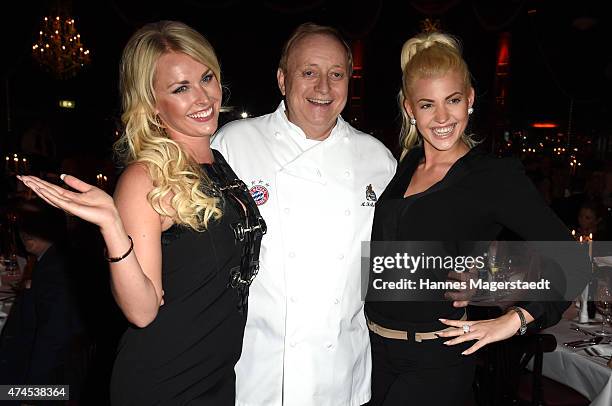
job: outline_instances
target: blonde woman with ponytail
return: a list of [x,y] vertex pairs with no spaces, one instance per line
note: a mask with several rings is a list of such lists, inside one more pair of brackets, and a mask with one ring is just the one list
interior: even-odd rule
[[259,246],[265,225],[248,191],[219,153],[210,148],[210,137],[216,131],[221,103],[220,67],[213,48],[201,34],[180,22],[162,21],[146,25],[133,35],[124,49],[120,67],[120,88],[122,97],[124,133],[115,146],[126,165],[113,197],[73,176],[62,175],[63,180],[74,192],[29,176],[19,178],[47,202],[99,226],[105,241],[113,294],[119,306],[131,325],[121,340],[111,382],[112,405],[234,404],[234,365],[240,357],[245,320],[248,288],[257,271]]
[[[512,159],[498,159],[478,150],[476,141],[466,134],[468,122],[474,111],[475,94],[468,69],[457,40],[443,33],[433,32],[418,35],[405,42],[401,53],[402,87],[398,98],[403,120],[401,135],[402,159],[395,176],[377,202],[371,241],[494,241],[504,226],[528,241],[544,241],[571,240],[568,230],[545,204],[524,173],[520,163]],[[485,345],[524,333],[527,327],[540,328],[556,323],[569,303],[559,296],[556,302],[521,302],[497,318],[482,321],[468,320],[465,310],[466,301],[449,301],[460,298],[441,291],[428,294],[426,301],[415,301],[414,296],[398,298],[398,291],[381,293],[380,270],[369,279],[379,283],[371,285],[365,301],[372,349],[372,399],[369,405],[462,405],[469,396],[474,374],[474,353]],[[451,275],[428,273],[425,278],[440,277],[444,280]]]

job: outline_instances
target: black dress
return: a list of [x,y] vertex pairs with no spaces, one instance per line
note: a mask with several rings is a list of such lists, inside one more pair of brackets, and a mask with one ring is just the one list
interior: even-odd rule
[[[212,192],[221,196],[223,215],[219,221],[211,220],[207,231],[197,232],[182,226],[174,225],[162,234],[162,279],[165,305],[161,306],[155,320],[145,328],[129,327],[121,339],[111,381],[111,401],[113,405],[233,405],[235,397],[235,380],[234,367],[240,356],[246,316],[246,297],[249,281],[256,272],[262,227],[253,227],[253,232],[240,235],[235,230],[246,225],[247,221],[264,224],[243,183],[239,181],[219,152],[214,150],[215,164],[203,165],[203,169],[216,186]],[[248,220],[242,205],[247,208]]]
[[[557,241],[572,240],[569,231],[547,206],[526,176],[519,161],[512,159],[498,159],[474,148],[457,161],[442,180],[423,192],[404,198],[404,194],[417,167],[424,155],[422,147],[411,151],[401,163],[395,176],[377,202],[371,241],[493,241],[505,226],[526,241]],[[404,404],[404,396],[414,404],[462,404],[462,397],[467,395],[473,374],[473,357],[459,355],[474,342],[447,347],[439,339],[420,342],[387,339],[371,333],[373,368],[373,382],[372,405]],[[446,328],[437,318],[460,319],[465,310],[454,308],[451,301],[423,302],[373,302],[366,297],[365,311],[368,319],[384,327],[396,330],[426,332]],[[557,322],[570,302],[561,301],[520,303],[536,319],[530,326],[538,328],[549,326]]]

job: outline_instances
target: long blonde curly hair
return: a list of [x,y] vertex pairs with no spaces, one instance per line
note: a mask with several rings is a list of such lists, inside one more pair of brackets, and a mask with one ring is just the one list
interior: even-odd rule
[[[401,55],[402,87],[398,95],[399,108],[402,113],[402,127],[400,133],[400,143],[402,150],[401,159],[414,147],[420,145],[421,142],[416,125],[410,124],[410,118],[404,106],[405,101],[411,92],[412,86],[417,79],[425,77],[438,77],[450,71],[458,72],[462,78],[466,89],[471,89],[471,76],[466,63],[461,54],[461,47],[458,41],[450,35],[438,32],[430,32],[420,34],[407,40],[403,45]],[[461,138],[470,148],[479,143],[464,133]]]
[[[170,217],[175,223],[187,226],[197,231],[205,231],[210,220],[220,218],[222,214],[218,198],[211,195],[212,183],[199,166],[181,147],[167,135],[155,112],[156,101],[154,90],[155,71],[158,59],[164,54],[170,52],[181,52],[210,68],[219,84],[221,80],[219,62],[211,45],[202,35],[183,23],[171,21],[162,21],[148,24],[140,29],[131,37],[123,51],[120,67],[120,90],[122,98],[124,132],[114,146],[115,151],[126,164],[137,162],[143,163],[147,167],[154,186],[147,197],[154,210],[161,215]],[[169,194],[171,210],[163,204]]]

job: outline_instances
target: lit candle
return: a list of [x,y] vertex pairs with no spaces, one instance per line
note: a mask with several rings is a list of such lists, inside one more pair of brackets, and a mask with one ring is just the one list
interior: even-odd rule
[[106,186],[108,179],[108,177],[102,173],[100,173],[96,175],[96,183],[98,187],[104,189]]
[[575,233],[576,235],[575,229],[572,229],[571,233],[574,238],[575,238]]
[[588,240],[589,248],[588,246],[589,252],[589,258],[591,259],[593,258],[592,251],[592,233],[589,233],[589,242]]

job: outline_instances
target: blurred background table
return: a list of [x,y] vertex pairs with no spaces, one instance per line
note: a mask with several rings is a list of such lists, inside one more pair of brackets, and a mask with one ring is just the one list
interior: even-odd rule
[[[591,406],[612,406],[612,369],[606,365],[608,361],[603,358],[589,355],[582,349],[573,349],[563,345],[563,343],[591,337],[585,334],[571,329],[576,324],[570,320],[562,319],[558,324],[542,331],[542,333],[553,334],[557,340],[557,346],[555,351],[544,354],[542,371],[543,375],[574,389],[589,399]],[[583,326],[587,331],[596,331],[597,325]]]

